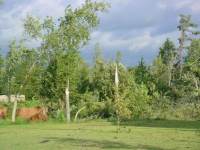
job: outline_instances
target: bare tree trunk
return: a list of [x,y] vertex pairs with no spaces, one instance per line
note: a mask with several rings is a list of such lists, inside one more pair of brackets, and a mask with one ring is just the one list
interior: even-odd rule
[[168,82],[168,86],[171,87],[171,77],[172,79],[171,75],[172,77],[171,72],[171,67],[169,67],[169,77]]
[[17,99],[15,98],[12,112],[12,121],[14,124],[16,120],[16,116],[17,104]]
[[197,92],[199,90],[198,81],[194,76],[194,78],[195,85]]
[[179,59],[178,57],[179,61],[179,66],[180,68],[179,67],[180,71],[180,78],[182,76],[183,64],[183,53],[184,45],[185,37],[184,39],[185,31],[183,30],[182,29],[181,34],[179,40],[179,53],[178,51],[179,55]]
[[68,85],[65,91],[65,95],[66,107],[66,114],[67,122],[69,123],[71,119],[70,118],[70,108],[69,95],[69,79],[68,81]]
[[[199,90],[198,79],[197,79],[194,77],[195,86],[198,93],[198,101],[199,99]],[[198,103],[194,103],[196,111],[197,109],[198,111],[197,104]]]
[[169,73],[168,86],[171,87],[172,75],[173,65],[173,61],[170,61],[168,69]]
[[120,127],[120,119],[119,114],[120,116],[119,111],[119,91],[118,90],[119,84],[118,69],[117,65],[116,63],[115,74],[115,99],[117,106],[116,110],[117,108],[116,112],[117,118],[117,133],[119,133]]

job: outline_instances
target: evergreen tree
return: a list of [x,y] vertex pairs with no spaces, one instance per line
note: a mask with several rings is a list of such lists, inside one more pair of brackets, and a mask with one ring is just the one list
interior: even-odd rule
[[174,43],[171,41],[170,40],[168,37],[164,43],[163,43],[162,47],[160,47],[159,55],[161,56],[162,62],[166,65],[170,65],[171,61],[173,61],[176,55],[176,49]]

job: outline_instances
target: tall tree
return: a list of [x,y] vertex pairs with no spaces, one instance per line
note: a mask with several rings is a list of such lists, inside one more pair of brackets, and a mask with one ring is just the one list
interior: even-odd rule
[[[64,16],[55,21],[51,17],[47,17],[46,19],[42,21],[37,18],[28,15],[24,25],[26,33],[31,37],[35,39],[40,39],[42,42],[41,49],[44,53],[45,62],[47,67],[46,73],[44,73],[44,81],[43,81],[45,88],[42,88],[42,95],[52,99],[59,99],[64,100],[67,81],[69,78],[70,86],[70,92],[73,98],[75,99],[78,87],[80,74],[80,67],[82,62],[83,62],[80,56],[79,49],[87,43],[90,37],[91,32],[99,23],[98,12],[102,12],[106,10],[110,6],[106,3],[100,2],[93,2],[89,0],[86,0],[84,4],[81,7],[74,9],[70,6],[66,8]],[[76,100],[69,100],[72,103]]]
[[168,37],[166,40],[160,48],[159,52],[159,56],[160,55],[162,60],[164,64],[169,65],[174,58],[175,58],[176,54],[176,49],[174,44]]
[[142,84],[147,84],[147,83],[149,79],[150,73],[149,75],[148,67],[145,63],[143,56],[140,60],[138,65],[135,70],[135,79],[136,83],[140,84],[144,83]]
[[161,48],[160,46],[159,56],[161,57],[162,61],[162,62],[166,67],[166,73],[168,77],[168,86],[171,86],[172,77],[173,73],[172,75],[173,71],[173,67],[175,62],[176,53],[176,49],[174,43],[167,38],[167,39],[163,44]]
[[184,54],[183,54],[185,47],[186,49],[186,42],[192,38],[191,35],[192,34],[197,34],[198,32],[193,30],[198,26],[196,24],[192,22],[191,17],[191,15],[185,15],[181,14],[180,17],[178,28],[180,32],[179,43],[179,45],[177,55],[178,56],[177,61],[177,65],[180,70],[180,76],[182,73],[183,66],[183,62]]

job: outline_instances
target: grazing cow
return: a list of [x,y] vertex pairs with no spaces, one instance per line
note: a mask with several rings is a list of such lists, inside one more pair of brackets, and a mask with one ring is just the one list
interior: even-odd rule
[[4,102],[5,103],[9,102],[9,97],[6,95],[0,95],[0,102]]
[[7,108],[0,108],[0,118],[6,119],[5,118],[7,115]]
[[10,100],[10,102],[14,102],[16,100],[19,102],[24,102],[25,100],[25,95],[17,95],[19,96],[15,95],[9,95],[11,96],[4,95],[0,95],[0,102],[8,103]]
[[48,118],[47,113],[47,109],[45,108],[38,107],[35,107],[31,108],[21,108],[17,110],[17,116],[18,116],[24,119],[29,120],[35,121],[37,120],[41,120],[46,121]]
[[25,100],[25,95],[10,95],[10,102],[14,102],[16,100],[19,102],[24,102]]

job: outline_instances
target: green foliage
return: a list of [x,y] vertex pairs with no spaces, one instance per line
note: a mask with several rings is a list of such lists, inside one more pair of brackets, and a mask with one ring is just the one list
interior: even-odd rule
[[24,27],[24,28],[28,35],[35,39],[38,37],[41,37],[41,34],[42,26],[40,22],[39,18],[38,18],[31,16],[28,15],[25,20]]
[[195,28],[197,27],[197,24],[193,23],[191,19],[191,15],[185,15],[181,14],[180,17],[179,24],[177,28],[180,30],[187,31],[190,27]]
[[[154,60],[152,64],[146,64],[143,56],[137,66],[132,66],[128,68],[121,63],[121,53],[117,52],[115,60],[107,60],[103,57],[101,47],[97,44],[95,47],[94,61],[92,65],[87,65],[80,54],[80,49],[87,44],[90,39],[91,32],[99,25],[100,21],[98,16],[100,12],[104,12],[109,8],[108,4],[103,2],[86,0],[80,7],[74,9],[71,5],[67,6],[63,15],[57,21],[52,17],[48,17],[41,19],[28,15],[24,22],[25,38],[40,41],[40,46],[32,49],[25,46],[25,41],[18,42],[14,41],[10,43],[9,50],[6,57],[0,56],[0,93],[9,95],[12,94],[25,94],[27,99],[25,103],[20,103],[20,107],[27,107],[44,106],[48,107],[50,116],[60,121],[65,121],[65,92],[69,79],[70,102],[72,117],[76,116],[81,119],[86,118],[112,118],[117,116],[121,120],[125,120],[133,118],[146,118],[167,119],[171,117],[182,119],[199,119],[200,87],[200,41],[195,30],[196,25],[191,20],[191,16],[181,15],[178,28],[181,33],[179,40],[179,48],[176,50],[175,44],[168,37],[160,47],[158,55]],[[118,67],[119,86],[115,86],[115,74],[116,62]],[[187,52],[183,57],[183,51]]]
[[56,120],[57,120],[61,122],[67,121],[66,120],[66,119],[64,111],[60,110],[57,110],[56,117],[55,116]]
[[127,99],[126,99],[128,102],[128,107],[131,112],[131,114],[132,118],[136,117],[137,118],[141,116],[142,116],[142,114],[146,111],[147,107],[150,102],[150,96],[149,98],[147,87],[146,89],[145,85],[139,85],[135,84],[133,88],[129,89],[131,90],[127,92]]
[[161,58],[163,63],[167,65],[168,65],[172,62],[170,61],[174,61],[174,59],[176,56],[176,49],[174,43],[171,41],[170,40],[168,37],[167,39],[162,46],[163,47],[160,47],[159,55]]
[[4,81],[5,73],[4,61],[5,61],[1,54],[0,55],[0,94],[3,94],[3,91],[5,83]]
[[139,62],[138,66],[135,68],[135,72],[134,74],[136,83],[141,84],[145,84],[147,85],[149,80],[151,80],[151,76],[149,72],[149,70],[147,66],[144,61],[144,60],[143,56]]
[[65,95],[63,95],[69,78],[70,84],[70,94],[72,98],[71,100],[72,106],[77,100],[77,96],[79,93],[78,89],[80,88],[84,90],[80,85],[81,82],[88,82],[83,80],[87,79],[87,77],[81,78],[82,69],[85,64],[80,56],[78,49],[84,45],[88,42],[90,36],[91,30],[99,24],[98,12],[103,12],[108,8],[108,4],[100,2],[92,2],[88,0],[80,7],[73,10],[71,6],[69,6],[66,8],[64,16],[59,18],[59,20],[54,21],[51,17],[47,17],[45,20],[41,21],[36,18],[28,16],[24,24],[25,30],[28,35],[32,38],[42,39],[42,44],[40,48],[43,53],[43,58],[44,66],[48,66],[44,70],[41,82],[43,83],[40,89],[40,93],[43,97],[47,97],[50,101],[55,102],[59,99],[63,100]]
[[199,33],[200,32],[196,30],[197,28],[197,24],[193,23],[192,18],[191,20],[191,15],[185,15],[181,14],[180,16],[179,25],[176,27],[178,28],[180,32],[180,36],[178,40],[179,40],[179,46],[177,54],[178,57],[177,58],[176,68],[180,71],[180,76],[181,78],[183,67],[184,51],[185,50],[188,48],[186,44],[193,39],[192,35],[198,35]]
[[41,100],[40,102],[39,100],[32,98],[34,99],[28,100],[26,100],[26,101],[19,104],[21,108],[22,107],[35,107],[42,106]]
[[184,120],[200,120],[200,104],[192,103],[187,103],[183,104],[179,104],[177,105],[174,113],[176,118],[178,118]]
[[200,77],[200,39],[195,39],[193,40],[192,41],[190,48],[189,46],[188,52],[188,56],[186,58],[186,64],[189,68],[195,75],[196,76]]

